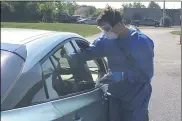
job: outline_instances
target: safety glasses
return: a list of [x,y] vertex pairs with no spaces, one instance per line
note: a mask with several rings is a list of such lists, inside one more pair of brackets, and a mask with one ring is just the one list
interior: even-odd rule
[[[107,32],[111,31],[112,27],[110,24],[107,24],[103,26],[99,26],[97,27],[103,31],[106,31]],[[113,16],[113,22],[115,18],[115,10]]]

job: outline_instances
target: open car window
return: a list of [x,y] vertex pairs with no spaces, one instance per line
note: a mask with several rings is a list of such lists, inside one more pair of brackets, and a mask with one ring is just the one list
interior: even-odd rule
[[97,81],[99,77],[99,69],[100,69],[98,64],[96,60],[88,60],[90,61],[86,61],[88,66],[89,70],[91,73],[93,80],[93,81]]
[[78,58],[76,54],[75,56],[77,58],[72,58],[71,55],[76,53],[75,49],[74,48],[70,42],[68,42],[64,44],[49,57],[42,65],[43,70],[43,74],[49,97],[50,100],[56,99],[60,97],[69,95],[88,90],[94,88],[95,83],[94,82],[91,74],[88,67],[86,65],[88,64],[84,63],[78,63],[79,57]]
[[[106,72],[106,68],[107,68],[105,64],[107,64],[102,59],[99,59],[95,60],[90,60],[86,61],[87,66],[89,71],[90,71],[92,78],[94,82],[98,80],[102,77],[103,77],[103,76]],[[72,41],[75,46],[76,46],[78,52],[79,51],[83,51],[89,47],[89,44],[84,42],[85,41],[80,41],[83,39],[79,39],[79,38],[77,39],[73,41]]]

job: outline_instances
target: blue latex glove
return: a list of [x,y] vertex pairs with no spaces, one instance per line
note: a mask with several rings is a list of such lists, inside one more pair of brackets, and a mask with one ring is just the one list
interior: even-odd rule
[[104,78],[103,76],[99,81],[99,83],[109,84],[112,83],[121,81],[123,78],[123,72],[111,72],[107,73],[105,76],[104,74]]
[[112,79],[114,82],[118,82],[122,80],[123,78],[123,72],[114,72],[110,74],[112,75]]

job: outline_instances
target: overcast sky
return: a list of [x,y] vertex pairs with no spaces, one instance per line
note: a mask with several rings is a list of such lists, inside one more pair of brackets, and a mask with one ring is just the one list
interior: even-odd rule
[[[96,7],[97,8],[103,8],[107,5],[105,4],[108,4],[114,8],[117,8],[115,9],[120,8],[121,8],[121,6],[123,2],[80,2],[76,2],[80,5],[91,5]],[[179,2],[166,2],[165,7],[166,5],[166,9],[177,9],[181,8],[181,3]],[[143,4],[147,7],[149,3],[150,2],[140,2]],[[158,3],[161,7],[162,9],[163,7],[163,2],[155,2]],[[125,3],[133,3],[131,2],[124,2]]]

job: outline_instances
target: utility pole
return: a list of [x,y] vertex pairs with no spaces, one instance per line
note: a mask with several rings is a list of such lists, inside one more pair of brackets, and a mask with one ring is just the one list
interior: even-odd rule
[[180,40],[180,44],[182,44],[182,0],[181,1],[181,14],[180,18],[181,22],[181,29]]
[[163,5],[163,25],[164,27],[164,23],[165,11],[165,0],[164,0]]

